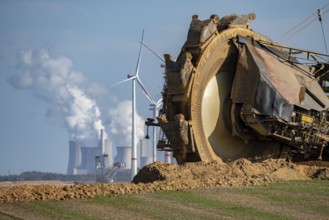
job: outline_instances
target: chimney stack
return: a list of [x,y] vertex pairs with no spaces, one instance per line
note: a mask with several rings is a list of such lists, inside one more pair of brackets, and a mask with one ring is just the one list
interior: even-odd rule
[[104,133],[104,129],[101,129],[100,140],[101,155],[105,154],[105,140]]

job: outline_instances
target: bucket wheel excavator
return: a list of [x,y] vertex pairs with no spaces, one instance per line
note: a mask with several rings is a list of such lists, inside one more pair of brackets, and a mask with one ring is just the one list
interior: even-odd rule
[[199,20],[197,15],[193,15],[186,41],[177,59],[173,60],[169,54],[164,54],[166,67],[165,76],[165,83],[163,89],[163,106],[157,119],[158,123],[146,122],[147,125],[160,126],[163,133],[163,138],[159,140],[158,149],[173,151],[173,155],[179,164],[186,162],[203,161],[208,162],[212,161],[227,162],[240,158],[245,158],[255,161],[270,158],[288,157],[295,160],[300,159],[304,160],[315,159],[329,160],[329,115],[328,111],[329,101],[327,97],[329,76],[329,70],[328,55],[290,47],[274,43],[265,36],[250,29],[250,22],[255,19],[256,14],[241,15],[231,14],[220,19],[217,15],[212,15],[208,20]]

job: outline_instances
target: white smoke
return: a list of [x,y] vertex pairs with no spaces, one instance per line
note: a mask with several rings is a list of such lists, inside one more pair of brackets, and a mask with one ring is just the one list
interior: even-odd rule
[[68,57],[51,57],[47,49],[41,49],[36,51],[28,50],[20,50],[18,53],[19,59],[18,72],[8,80],[14,88],[27,90],[35,97],[44,101],[47,105],[46,117],[52,117],[59,116],[73,139],[86,146],[96,146],[99,136],[100,129],[104,128],[101,118],[101,113],[99,105],[96,102],[95,96],[99,95],[104,92],[104,88],[100,85],[91,82],[82,74],[72,69],[73,63]]
[[[32,94],[35,97],[44,101],[47,104],[46,117],[59,117],[66,128],[72,140],[79,142],[83,146],[97,146],[100,130],[104,128],[101,111],[110,105],[104,101],[109,102],[109,95],[108,91],[104,86],[91,82],[81,73],[73,70],[73,65],[72,60],[66,57],[52,57],[46,48],[34,51],[30,50],[20,50],[18,53],[19,64],[17,70],[17,74],[8,79],[9,83],[15,88],[25,90]],[[116,107],[110,109],[108,115],[109,119],[107,119],[113,141],[120,145],[131,146],[132,120],[132,101],[119,102]],[[144,121],[140,115],[136,114],[136,128],[137,140],[144,138]],[[112,101],[117,99],[110,96]]]
[[[46,117],[59,117],[62,123],[66,128],[72,140],[79,142],[83,146],[97,146],[100,130],[104,128],[102,110],[109,108],[109,101],[114,101],[116,97],[111,96],[106,88],[99,84],[91,82],[81,73],[73,70],[73,65],[72,60],[66,57],[52,57],[46,48],[34,51],[30,50],[20,50],[18,53],[19,65],[18,63],[17,74],[8,79],[9,83],[15,88],[27,91],[35,97],[43,101],[47,104]],[[119,103],[108,111],[107,120],[113,140],[117,145],[131,145],[132,121],[132,101],[124,101]],[[144,138],[144,121],[140,115],[136,114],[136,128],[137,140]]]
[[[132,140],[132,102],[130,101],[124,101],[120,103],[119,103],[116,108],[111,108],[109,111],[110,122],[109,127],[110,125],[110,131],[113,136],[115,142],[119,145],[131,146]],[[142,117],[137,114],[136,115],[136,140],[137,142],[145,136],[144,129],[144,121]]]

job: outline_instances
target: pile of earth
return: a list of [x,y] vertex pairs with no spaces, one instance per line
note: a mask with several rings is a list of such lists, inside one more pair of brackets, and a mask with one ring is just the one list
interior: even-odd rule
[[59,200],[88,198],[98,196],[112,196],[136,193],[150,192],[162,190],[186,190],[196,188],[221,187],[235,187],[259,185],[292,180],[303,180],[312,178],[329,179],[329,168],[316,166],[302,165],[298,165],[282,160],[278,160],[270,159],[260,163],[253,163],[244,159],[240,159],[228,164],[223,164],[214,162],[208,163],[203,162],[193,163],[187,163],[183,165],[177,165],[158,162],[150,164],[140,170],[131,183],[113,184],[89,184],[67,185],[62,187],[49,185],[18,185],[11,187],[0,187],[0,203],[40,200]]
[[133,180],[134,183],[148,183],[156,181],[163,181],[180,184],[185,183],[192,187],[190,188],[209,186],[222,186],[226,187],[235,186],[245,186],[258,185],[283,181],[296,180],[304,180],[313,178],[328,179],[329,175],[328,168],[324,167],[305,165],[298,165],[282,159],[269,159],[259,163],[253,163],[245,159],[240,159],[226,164],[214,162],[207,163],[203,162],[192,163],[188,163],[178,166],[173,164],[159,163],[153,163],[140,170]]

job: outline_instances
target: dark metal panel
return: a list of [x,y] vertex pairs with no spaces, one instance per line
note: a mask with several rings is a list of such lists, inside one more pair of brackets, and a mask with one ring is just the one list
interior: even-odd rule
[[[293,108],[292,102],[286,99],[275,86],[280,87],[280,82],[284,80],[275,76],[275,72],[270,75],[266,74],[269,70],[265,63],[265,59],[257,52],[255,47],[251,43],[250,39],[246,38],[239,38],[239,42],[245,44],[240,50],[239,60],[232,89],[232,93],[231,97],[234,103],[241,103],[251,105],[259,114],[268,115],[275,115],[287,121],[290,121],[291,115]],[[285,95],[293,98],[293,90],[290,94],[288,90]],[[278,85],[272,83],[272,81],[277,82]]]
[[[250,38],[244,38],[239,36],[239,42],[244,44],[241,50],[241,54],[238,66],[247,67],[251,66],[254,68],[239,68],[236,73],[236,82],[240,84],[247,83],[251,81],[247,76],[251,76],[253,80],[258,82],[254,105],[261,114],[273,114],[281,117],[288,121],[289,117],[294,105],[301,107],[308,110],[313,109],[319,111],[323,111],[329,107],[329,101],[316,79],[301,70],[301,68],[296,66],[295,64],[289,63],[279,58],[268,50],[261,47],[256,41],[252,42]],[[251,90],[242,89],[238,93],[232,90],[232,94],[233,100],[240,101],[246,101],[246,99],[250,105],[250,94],[247,95],[248,98],[243,97],[242,94]],[[301,94],[305,89],[306,93],[302,94],[303,98],[301,98]],[[254,86],[254,83],[243,86]],[[239,90],[237,86],[232,89]],[[255,77],[255,71],[259,76]],[[245,56],[251,56],[246,58]],[[235,95],[239,98],[233,96]]]
[[234,103],[252,104],[254,100],[257,89],[259,78],[259,69],[252,57],[249,51],[246,47],[240,49],[234,80],[232,86],[231,98]]

